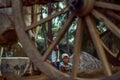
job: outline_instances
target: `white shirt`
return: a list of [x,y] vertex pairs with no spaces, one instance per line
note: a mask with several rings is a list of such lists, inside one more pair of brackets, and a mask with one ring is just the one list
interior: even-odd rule
[[[52,63],[57,61],[55,60],[57,60],[58,63],[60,61],[59,56],[59,50],[58,53],[55,53],[57,52],[53,50],[52,52],[51,59]],[[57,59],[56,59],[56,58],[57,58]]]

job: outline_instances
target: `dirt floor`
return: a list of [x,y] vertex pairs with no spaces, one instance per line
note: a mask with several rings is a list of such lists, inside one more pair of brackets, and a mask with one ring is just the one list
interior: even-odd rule
[[[4,74],[2,75],[8,79],[6,80],[52,80],[46,76],[46,75],[42,73],[39,75],[29,75],[20,77],[20,76],[15,75],[12,73],[5,73],[5,76]],[[80,71],[78,74],[78,77],[85,78],[99,78],[104,77],[104,74],[102,69],[98,69],[96,70],[81,71],[83,72]],[[111,68],[113,74],[119,71],[120,71],[120,67],[113,67],[115,68]],[[0,80],[3,80],[5,79],[1,79],[1,78],[0,76]]]
[[7,77],[7,80],[50,80],[47,76],[43,74],[39,75],[26,76],[22,77],[15,75],[11,73],[5,73],[4,77]]
[[22,77],[21,80],[50,80],[46,75],[42,74],[39,76],[34,76],[26,77]]

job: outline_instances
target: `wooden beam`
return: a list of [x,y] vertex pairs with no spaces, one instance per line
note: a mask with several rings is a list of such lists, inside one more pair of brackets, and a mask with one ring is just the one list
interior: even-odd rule
[[120,15],[119,15],[112,11],[106,11],[106,13],[103,13],[111,17],[112,18],[117,20],[120,21]]
[[106,9],[111,9],[116,11],[120,11],[120,5],[111,3],[104,2],[98,1],[96,1],[95,4],[96,7],[98,7]]
[[26,27],[25,31],[27,31],[38,26],[39,25],[49,21],[50,20],[62,14],[67,12],[67,11],[70,9],[66,8],[64,10],[56,12],[54,15],[49,15],[47,18],[43,19],[39,20],[41,21],[36,22],[31,25],[27,27]]
[[[0,65],[1,67],[2,60],[3,48],[4,47],[0,47]],[[2,76],[1,70],[0,72],[0,76]]]
[[60,41],[64,36],[65,34],[68,30],[70,26],[74,20],[75,19],[75,15],[72,14],[71,16],[64,25],[56,37],[56,38],[53,43],[49,46],[45,53],[43,57],[43,60],[46,60],[51,53],[52,51],[55,47]]
[[116,56],[114,56],[112,51],[107,48],[105,44],[101,41],[101,43],[104,48],[107,59],[110,64],[114,66],[120,66],[120,60],[118,60]]
[[[21,0],[23,5],[26,6],[31,6],[35,4],[41,5],[39,4],[45,4],[53,2],[54,3],[55,2],[59,2],[63,0]],[[12,0],[0,0],[0,8],[3,8],[12,7]]]
[[103,21],[107,28],[119,38],[120,38],[120,30],[113,22],[108,19],[106,18],[108,17],[106,17],[96,10],[92,10],[92,12],[91,12],[93,15],[95,17],[99,20]]
[[69,77],[69,75],[67,74],[65,74],[59,71],[52,66],[48,63],[44,62],[42,57],[39,52],[36,48],[34,44],[28,36],[26,32],[24,30],[25,25],[24,20],[22,16],[24,15],[22,15],[22,11],[21,8],[22,10],[21,1],[19,0],[13,0],[13,10],[15,25],[16,27],[15,28],[18,35],[20,41],[23,47],[23,48],[27,55],[30,59],[39,69],[40,70],[43,72],[52,79],[55,80],[70,80]]
[[[52,20],[50,20],[46,23],[48,23],[48,28],[47,26],[48,30],[48,39],[52,41],[53,41],[53,37],[52,24]],[[48,15],[51,15],[53,10],[52,9],[52,4],[50,4],[52,3],[48,4]],[[52,43],[48,43],[48,47],[50,44]]]
[[73,80],[77,77],[78,69],[79,64],[80,54],[82,42],[83,31],[83,27],[84,27],[82,23],[83,22],[80,17],[78,20],[78,26],[76,30],[75,43],[74,47],[74,51],[73,55],[74,53],[73,60],[73,64],[71,77],[72,79]]
[[101,80],[119,80],[120,78],[120,71],[116,73],[109,77],[105,77],[104,79]]
[[94,44],[97,52],[99,56],[102,61],[103,65],[104,70],[105,68],[104,72],[106,75],[107,76],[111,76],[112,74],[111,70],[110,69],[109,62],[108,64],[107,58],[105,54],[104,50],[100,42],[100,39],[95,30],[96,30],[95,27],[96,26],[92,20],[88,15],[85,19],[88,27],[88,29],[92,38]]

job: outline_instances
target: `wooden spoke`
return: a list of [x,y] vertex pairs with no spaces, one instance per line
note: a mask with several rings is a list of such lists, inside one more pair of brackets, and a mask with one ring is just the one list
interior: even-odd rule
[[62,14],[67,12],[67,11],[70,9],[66,8],[64,10],[56,12],[54,15],[51,15],[44,19],[39,20],[41,21],[36,22],[31,25],[27,27],[26,27],[25,31],[31,30],[32,29],[43,23],[47,22],[52,19]]
[[[28,1],[24,0],[4,0],[8,2],[6,4],[7,7],[11,7],[12,5],[13,17],[14,22],[15,26],[15,29],[20,42],[22,44],[23,48],[27,55],[33,63],[37,66],[40,71],[44,73],[53,80],[99,80],[103,79],[107,80],[111,79],[115,80],[119,79],[120,72],[116,73],[117,74],[112,74],[112,68],[111,70],[108,61],[110,62],[111,60],[109,59],[112,59],[114,61],[110,63],[114,66],[116,66],[112,64],[115,62],[115,64],[119,65],[119,61],[114,58],[116,57],[111,54],[113,54],[102,41],[101,39],[100,41],[100,36],[102,37],[112,32],[114,34],[118,37],[120,38],[120,29],[111,21],[102,14],[96,10],[94,10],[94,6],[97,9],[102,9],[99,11],[103,12],[101,11],[107,10],[107,16],[112,17],[116,22],[120,21],[119,10],[120,12],[120,5],[119,5],[112,3],[106,2],[102,2],[102,0],[84,0],[78,1],[80,0],[73,0],[73,2],[69,2],[72,0],[67,0],[69,5],[70,6],[66,8],[61,11],[57,11],[55,14],[49,15],[48,16],[48,17],[39,21],[36,21],[29,26],[26,27],[24,17],[22,12],[23,10],[23,6],[28,7],[26,6],[30,6],[30,7],[36,4],[46,4],[51,2],[53,1],[51,0],[27,0]],[[74,21],[77,16],[78,18],[78,26],[76,30],[75,42],[74,46],[74,50],[72,73],[69,75],[62,72],[53,67],[52,65],[46,62],[47,58],[51,55],[52,51],[59,43]],[[54,18],[60,15],[68,12],[69,13],[69,7],[70,9],[73,8],[77,8],[72,10],[75,11],[74,10],[76,11],[72,13],[71,14],[66,22],[56,37],[56,38],[49,46],[46,50],[43,56],[41,55],[40,54],[33,42],[30,38],[26,32],[44,23],[48,22]],[[105,71],[101,73],[106,74],[106,78],[102,77],[103,75],[95,77],[89,77],[81,75],[79,77],[78,71],[80,55],[81,48],[82,44],[82,40],[84,36],[82,36],[84,32],[83,33],[84,27],[84,23],[86,22],[89,33],[93,41],[93,43],[95,47],[99,57],[101,60],[103,64],[103,69],[100,69]],[[96,31],[96,24],[94,23],[93,16],[97,19],[103,21],[104,23],[107,27],[108,28],[107,31],[99,35]],[[3,8],[3,3],[2,1],[2,5],[0,1],[0,8]],[[54,0],[53,2],[58,2],[62,0],[60,0]],[[81,5],[81,10],[76,9]],[[109,55],[111,55],[110,58],[112,55],[112,58],[108,59]],[[11,2],[9,4],[9,1],[13,1]],[[83,1],[84,4],[82,4],[82,2],[80,2]],[[91,74],[91,72],[87,72],[90,74]],[[119,13],[114,13],[117,12]]]
[[56,38],[53,43],[49,46],[43,57],[43,60],[46,60],[51,53],[52,51],[55,47],[60,41],[64,35],[67,31],[74,20],[75,19],[75,15],[72,15],[67,21],[61,30],[56,37]]
[[115,4],[111,3],[104,2],[98,1],[96,1],[95,4],[96,7],[105,8],[106,9],[110,9],[118,11],[120,11],[120,5]]
[[106,77],[102,80],[107,80],[105,79],[110,80],[119,80],[120,78],[120,71],[116,73],[109,77]]
[[113,56],[113,52],[107,48],[105,44],[101,41],[101,43],[104,48],[106,52],[105,54],[107,55],[107,58],[110,64],[114,66],[120,66],[120,62],[114,54]]
[[111,53],[109,54],[115,57],[115,55],[113,55],[113,51],[112,53],[110,49],[109,51],[109,47],[108,49],[105,44],[101,41],[101,43],[105,50],[109,53]]
[[97,11],[95,10],[93,10],[92,13],[97,19],[102,20],[109,30],[113,33],[118,37],[120,38],[120,29],[113,23],[109,20],[103,15]]
[[[0,66],[2,62],[2,56],[4,48],[2,47],[0,47]],[[0,70],[0,77],[2,75]]]
[[75,43],[74,47],[74,51],[73,56],[74,54],[73,58],[73,62],[72,73],[71,78],[74,79],[77,77],[78,69],[80,56],[80,51],[82,42],[83,28],[85,26],[82,25],[82,21],[80,17],[78,21],[78,26],[76,30]]
[[[37,5],[50,3],[52,2],[53,3],[63,1],[61,0],[52,0],[54,1],[50,0],[33,0],[35,1],[31,0],[22,0],[24,6],[33,6],[35,4],[39,4]],[[5,6],[6,4],[7,9],[9,7],[12,7],[12,2],[11,4],[12,0],[0,0],[0,8],[5,8],[4,4]]]
[[[88,78],[80,78],[78,77],[74,79],[74,80],[102,80],[97,78],[92,79]],[[73,79],[69,78],[71,79],[67,79],[69,80],[73,80]]]
[[[13,11],[15,22],[16,28],[17,35],[18,33],[19,39],[20,41],[23,46],[24,49],[26,53],[30,59],[41,71],[46,73],[46,75],[47,75],[51,78],[55,80],[65,80],[63,79],[70,80],[66,78],[70,77],[68,76],[70,75],[64,74],[61,72],[57,70],[53,67],[47,63],[43,61],[41,56],[39,52],[36,48],[34,44],[33,42],[32,44],[32,42],[29,38],[24,30],[23,26],[24,27],[25,27],[24,20],[23,20],[21,12],[22,12],[21,9],[21,4],[20,2],[22,1],[18,0],[13,0],[12,4],[13,2],[13,9],[14,13]],[[59,76],[59,78],[57,77],[55,76]]]
[[107,76],[111,76],[112,74],[111,70],[110,69],[109,64],[106,57],[104,50],[100,42],[100,38],[99,37],[96,33],[95,30],[95,26],[93,22],[88,15],[85,19],[86,19],[86,24],[87,22],[88,29],[92,38],[94,44],[97,52],[99,56],[102,61],[105,72],[104,72]]
[[99,35],[100,37],[101,38],[102,38],[107,35],[111,33],[108,29],[107,31],[104,32]]
[[119,15],[112,11],[106,11],[106,13],[104,13],[112,18],[116,19],[116,20],[120,21],[120,15]]

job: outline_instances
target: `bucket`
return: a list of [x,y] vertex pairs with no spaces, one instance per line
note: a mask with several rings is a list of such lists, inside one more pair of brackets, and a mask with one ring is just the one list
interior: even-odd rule
[[15,75],[21,76],[24,75],[24,74],[27,70],[30,64],[30,59],[27,57],[2,57],[2,61],[0,66],[1,72],[4,76],[6,73],[11,73]]

